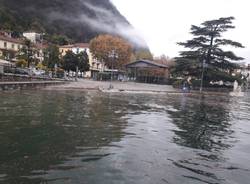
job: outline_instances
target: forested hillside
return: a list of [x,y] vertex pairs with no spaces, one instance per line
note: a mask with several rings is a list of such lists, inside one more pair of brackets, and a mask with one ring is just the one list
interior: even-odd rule
[[29,31],[35,31],[52,35],[64,35],[76,42],[77,41],[87,42],[99,33],[111,33],[118,34],[129,37],[126,33],[126,29],[133,29],[128,22],[118,11],[109,0],[0,0],[0,29],[15,31],[18,33]]

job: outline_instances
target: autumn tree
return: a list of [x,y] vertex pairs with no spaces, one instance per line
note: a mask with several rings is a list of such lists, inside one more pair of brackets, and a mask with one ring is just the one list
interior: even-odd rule
[[171,58],[165,55],[161,55],[160,57],[154,59],[154,61],[160,64],[162,64],[168,66],[170,69],[175,67],[176,64],[174,59]]
[[236,48],[243,48],[242,44],[231,40],[222,38],[222,34],[231,29],[236,28],[231,24],[235,17],[228,17],[224,18],[221,18],[214,20],[205,21],[199,26],[192,25],[191,30],[191,34],[194,36],[193,39],[183,42],[177,43],[187,49],[184,51],[180,52],[180,57],[177,58],[177,64],[175,70],[175,74],[185,76],[192,76],[198,79],[203,78],[203,75],[206,82],[213,81],[234,81],[235,77],[232,76],[230,71],[234,70],[238,66],[231,61],[239,61],[243,59],[242,57],[238,57],[231,51],[225,50],[226,46],[232,46]]
[[152,61],[153,60],[153,56],[151,52],[147,49],[139,49],[141,50],[136,50],[135,52],[135,56],[136,60],[151,60]]
[[121,38],[117,36],[107,35],[100,35],[90,41],[90,48],[91,52],[93,55],[93,57],[102,62],[103,62],[110,68],[111,68],[113,64],[114,68],[119,68],[119,69],[123,68],[124,64],[129,63],[132,53],[132,48],[130,44],[128,42]]

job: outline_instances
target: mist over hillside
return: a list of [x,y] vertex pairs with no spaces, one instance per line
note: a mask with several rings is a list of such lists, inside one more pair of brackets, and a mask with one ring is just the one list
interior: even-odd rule
[[130,42],[139,47],[147,47],[145,42],[136,32],[126,19],[119,12],[113,4],[108,0],[34,0],[0,0],[0,27],[4,29],[15,30],[18,32],[30,31],[34,31],[52,34],[56,34],[65,35],[75,41],[87,42],[100,33],[109,33],[116,34],[128,39]]

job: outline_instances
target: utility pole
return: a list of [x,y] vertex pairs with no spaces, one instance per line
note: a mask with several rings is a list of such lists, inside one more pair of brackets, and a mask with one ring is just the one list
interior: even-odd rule
[[113,89],[112,80],[113,82],[113,76],[114,64],[116,56],[115,51],[116,50],[112,50],[110,54],[111,62],[111,76],[109,89]]
[[75,80],[76,82],[78,79],[79,67],[77,65],[76,67]]
[[205,64],[205,60],[204,58],[202,65],[202,71],[201,82],[200,89],[200,93],[202,93],[203,89],[203,82],[204,78]]

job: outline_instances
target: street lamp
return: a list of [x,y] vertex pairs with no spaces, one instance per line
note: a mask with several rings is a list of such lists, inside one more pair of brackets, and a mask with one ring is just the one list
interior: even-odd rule
[[115,51],[116,50],[112,50],[109,54],[109,58],[111,58],[111,76],[109,89],[113,89],[112,80],[113,82],[113,77],[114,63],[116,58],[118,57]]
[[204,76],[205,68],[209,66],[206,64],[206,60],[204,58],[203,60],[202,66],[202,70],[201,83],[200,88],[200,92],[201,94],[203,90]]

